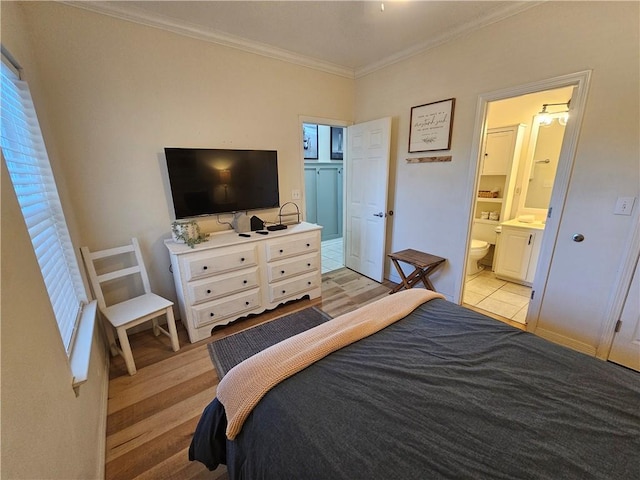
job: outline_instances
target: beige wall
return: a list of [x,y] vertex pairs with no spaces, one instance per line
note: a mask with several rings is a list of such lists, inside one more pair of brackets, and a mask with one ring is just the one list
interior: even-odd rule
[[[570,306],[572,319],[559,328],[563,335],[575,336],[591,347],[595,346],[630,229],[638,217],[638,205],[630,218],[612,215],[617,196],[639,196],[639,132],[639,4],[635,2],[547,2],[517,15],[438,47],[424,54],[375,72],[356,81],[356,122],[365,121],[384,116],[393,116],[395,128],[392,161],[390,205],[394,212],[387,251],[415,248],[445,257],[450,261],[435,279],[436,288],[451,298],[460,290],[472,190],[477,158],[471,158],[478,97],[482,94],[589,69],[593,71],[579,143],[552,272],[564,280],[549,287],[566,294],[546,323],[565,322],[557,313]],[[450,163],[406,164],[410,107],[453,97],[456,101]],[[570,241],[571,232],[583,232],[588,241],[582,244],[580,261],[574,261],[575,243]],[[568,291],[571,279],[580,279],[581,288]]]
[[[281,202],[290,201],[292,189],[303,190],[303,164],[300,151],[300,115],[351,121],[353,105],[353,84],[352,80],[75,8],[50,2],[22,4],[41,76],[46,85],[44,103],[51,116],[50,136],[59,144],[61,169],[66,178],[70,199],[76,210],[82,243],[97,249],[124,243],[132,235],[140,239],[154,291],[175,299],[175,290],[169,268],[169,257],[162,240],[169,237],[172,211],[164,163],[164,146],[218,148],[276,149],[279,154],[279,177]],[[199,222],[204,232],[222,229],[215,218]],[[276,211],[256,212],[267,221],[276,221]]]
[[[51,2],[18,3],[2,1],[2,43],[23,65],[34,99],[74,244],[101,248],[123,243],[131,236],[139,236],[154,291],[172,298],[175,292],[163,240],[170,236],[171,208],[163,166],[165,146],[278,149],[281,201],[289,201],[292,189],[303,190],[299,115],[351,121],[354,81]],[[95,341],[89,383],[81,388],[79,398],[74,397],[65,352],[56,343],[56,325],[35,259],[27,245],[29,241],[12,190],[3,171],[2,202],[2,478],[97,478],[104,461],[104,421],[106,414],[106,358],[103,346]],[[212,220],[202,223],[205,232],[221,228]],[[275,220],[276,211],[263,212],[266,220]]]
[[[566,212],[570,227],[584,228],[589,265],[559,265],[587,282],[581,297],[566,300],[588,318],[601,318],[626,236],[637,216],[637,205],[632,218],[611,215],[616,195],[638,196],[638,3],[548,3],[355,81],[51,2],[2,3],[2,41],[25,66],[75,244],[99,248],[121,243],[134,234],[140,238],[154,290],[172,298],[175,294],[163,239],[169,237],[170,203],[163,167],[163,146],[270,148],[279,150],[281,201],[290,200],[291,189],[303,189],[299,116],[364,121],[385,116],[393,116],[390,208],[397,213],[391,218],[388,251],[411,247],[448,257],[449,263],[434,280],[437,288],[451,298],[461,275],[468,226],[470,178],[477,159],[470,158],[479,94],[587,69],[594,69]],[[96,458],[99,416],[105,415],[99,399],[102,352],[93,354],[94,381],[77,400],[66,384],[68,373],[63,352],[51,342],[55,327],[33,256],[21,247],[27,240],[15,203],[3,179],[2,200],[2,460],[2,477],[91,478],[101,459]],[[457,98],[450,163],[406,165],[410,107],[451,97]],[[61,439],[69,439],[74,456],[72,463],[60,453]],[[592,321],[584,331],[590,342],[597,328]],[[202,222],[205,231],[219,228],[214,221]],[[267,221],[277,212],[265,212]],[[24,14],[24,26],[17,12]]]
[[[92,479],[102,477],[104,461],[104,445],[108,376],[108,365],[104,345],[97,331],[93,343],[88,382],[80,387],[80,394],[77,398],[72,388],[72,376],[53,313],[33,250],[29,247],[30,241],[5,165],[2,159],[1,211],[2,313],[1,336],[1,415],[2,429],[1,478],[13,479],[49,478],[54,479]],[[24,25],[15,4],[2,2],[2,43],[20,57],[25,68],[34,66],[28,42],[23,36]],[[34,68],[28,81],[35,86],[40,85]],[[70,207],[66,213],[70,227],[74,226],[73,211]]]

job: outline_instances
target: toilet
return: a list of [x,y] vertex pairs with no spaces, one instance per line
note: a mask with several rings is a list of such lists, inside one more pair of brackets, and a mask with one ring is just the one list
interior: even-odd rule
[[490,247],[489,243],[485,241],[476,239],[472,239],[468,256],[466,272],[467,275],[472,275],[478,273],[482,271],[484,267],[480,266],[478,262],[487,255]]

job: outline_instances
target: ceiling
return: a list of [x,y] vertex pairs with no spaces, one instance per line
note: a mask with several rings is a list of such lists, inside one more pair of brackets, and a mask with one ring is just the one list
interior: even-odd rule
[[362,76],[384,66],[416,54],[468,32],[516,14],[539,3],[530,1],[399,1],[237,1],[72,1],[64,3],[214,42],[289,61],[350,77]]

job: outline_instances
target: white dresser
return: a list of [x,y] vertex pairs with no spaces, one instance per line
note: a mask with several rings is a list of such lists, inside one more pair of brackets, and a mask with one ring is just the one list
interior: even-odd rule
[[207,242],[196,245],[194,249],[169,239],[164,242],[169,251],[181,318],[192,343],[209,337],[213,327],[230,323],[238,318],[272,309],[285,302],[307,296],[312,299],[321,296],[321,226],[304,222],[264,236],[250,231],[250,237],[240,237],[236,232],[225,232],[212,234]]

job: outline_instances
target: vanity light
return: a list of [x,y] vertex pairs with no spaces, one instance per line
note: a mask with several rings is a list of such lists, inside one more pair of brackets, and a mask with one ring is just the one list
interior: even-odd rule
[[538,122],[543,126],[548,126],[553,122],[553,118],[547,110],[548,107],[553,106],[558,106],[562,105],[566,106],[566,110],[563,112],[554,112],[557,113],[562,113],[562,115],[558,117],[558,121],[562,126],[566,125],[569,116],[569,112],[570,100],[566,102],[562,103],[553,103],[543,104],[541,110],[538,114]]
[[560,125],[565,126],[566,126],[569,116],[569,111],[562,113],[562,115],[558,117],[558,121]]

